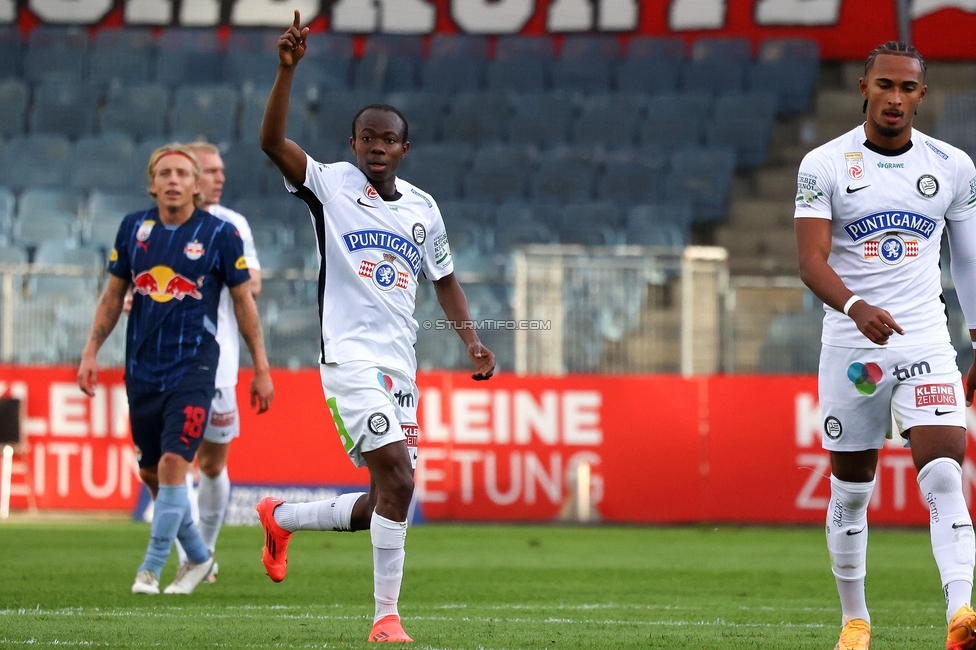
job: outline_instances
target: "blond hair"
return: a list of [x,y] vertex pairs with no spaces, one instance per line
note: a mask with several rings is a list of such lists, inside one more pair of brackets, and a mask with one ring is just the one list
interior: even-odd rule
[[188,143],[183,146],[195,152],[203,152],[211,154],[220,155],[220,151],[218,147],[211,143],[200,140]]
[[[201,167],[199,161],[191,148],[185,144],[179,143],[169,143],[158,148],[151,154],[147,168],[147,174],[150,182],[149,195],[154,199],[158,198],[152,191],[151,186],[154,176],[156,166],[161,158],[167,155],[174,154],[181,155],[189,159],[192,165],[193,173],[195,182],[199,183],[201,176]],[[193,195],[195,205],[200,205],[203,198],[201,191]]]

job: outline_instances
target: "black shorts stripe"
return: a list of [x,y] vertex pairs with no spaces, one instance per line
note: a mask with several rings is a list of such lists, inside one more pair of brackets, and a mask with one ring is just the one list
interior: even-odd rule
[[325,364],[324,353],[323,320],[324,308],[324,299],[326,280],[325,229],[324,208],[321,202],[308,187],[302,185],[294,194],[305,202],[311,214],[317,244],[320,256],[320,265],[317,292],[318,305],[320,349],[319,364]]

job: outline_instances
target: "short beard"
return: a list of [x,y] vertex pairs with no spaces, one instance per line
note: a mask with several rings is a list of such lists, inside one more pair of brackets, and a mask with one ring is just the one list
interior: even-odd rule
[[902,134],[907,125],[900,127],[889,127],[876,122],[876,127],[880,135],[886,138],[895,138]]

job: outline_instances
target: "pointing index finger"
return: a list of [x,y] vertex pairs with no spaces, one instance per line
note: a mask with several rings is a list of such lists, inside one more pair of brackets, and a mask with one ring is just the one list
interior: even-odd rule
[[296,29],[300,29],[300,11],[295,9],[294,14],[294,21],[293,25]]

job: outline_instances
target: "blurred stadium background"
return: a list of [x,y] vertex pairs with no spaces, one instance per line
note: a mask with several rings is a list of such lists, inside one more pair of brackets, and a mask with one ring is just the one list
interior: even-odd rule
[[[787,465],[818,463],[796,457],[820,431],[814,399],[822,306],[798,281],[792,220],[796,168],[806,151],[854,127],[862,117],[857,81],[870,48],[915,30],[918,48],[929,58],[929,93],[916,120],[916,127],[976,154],[976,54],[964,35],[976,16],[953,3],[823,2],[802,11],[789,0],[746,2],[488,2],[465,0],[368,5],[347,0],[336,3],[303,2],[313,28],[292,96],[288,134],[319,161],[347,159],[351,116],[364,104],[381,100],[400,107],[409,119],[412,148],[399,175],[431,193],[440,204],[474,320],[502,323],[480,333],[504,371],[516,371],[532,398],[524,436],[544,438],[547,389],[626,376],[637,394],[664,374],[658,400],[684,392],[673,387],[680,378],[745,378],[729,399],[793,381],[802,386],[780,399],[783,424],[767,423],[745,402],[728,418],[749,419],[789,442]],[[314,243],[305,205],[289,195],[257,144],[258,127],[276,68],[276,40],[292,15],[287,3],[184,2],[158,14],[148,2],[46,2],[0,2],[0,6],[0,135],[0,363],[0,394],[30,372],[50,366],[69,382],[91,322],[116,228],[124,214],[147,206],[145,167],[150,151],[166,141],[204,138],[220,146],[228,170],[223,203],[249,217],[255,236],[265,284],[259,303],[270,359],[280,369],[315,368],[318,345]],[[446,405],[452,371],[468,367],[463,348],[453,331],[421,328],[416,350],[426,383]],[[966,368],[971,354],[946,263],[942,267],[951,332]],[[429,282],[418,293],[416,320],[435,321],[441,314]],[[122,322],[99,356],[103,366],[118,366],[123,358]],[[27,409],[40,419],[57,397],[40,378],[43,403]],[[441,439],[462,442],[457,422],[473,423],[454,412]],[[600,440],[627,433],[623,414],[619,431],[604,412]],[[709,417],[708,410],[689,428],[693,448]],[[705,477],[709,461],[694,454],[691,472]],[[59,431],[54,414],[33,433]],[[604,411],[616,383],[599,387]],[[540,329],[516,329],[512,321],[544,322]],[[799,505],[805,474],[788,500]],[[512,379],[513,410],[518,410],[518,379]],[[511,440],[496,422],[493,441]],[[94,424],[76,435],[99,437]],[[61,455],[66,467],[84,458]],[[512,18],[516,3],[529,13]]]

